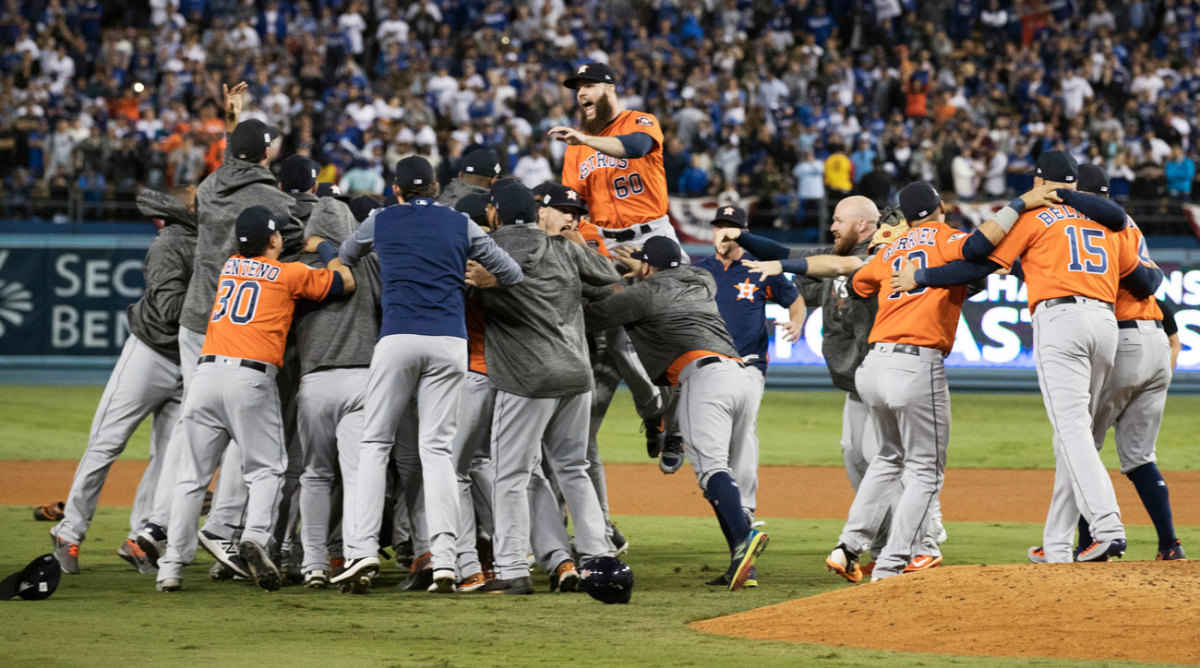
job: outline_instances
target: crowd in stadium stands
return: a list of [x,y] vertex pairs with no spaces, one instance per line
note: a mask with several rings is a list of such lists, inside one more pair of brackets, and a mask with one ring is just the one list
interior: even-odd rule
[[248,81],[253,96],[243,118],[260,118],[283,129],[283,155],[306,152],[326,166],[320,180],[337,182],[346,193],[380,192],[398,158],[415,153],[430,158],[448,182],[466,146],[480,143],[499,150],[515,176],[532,185],[557,174],[564,146],[544,136],[550,126],[575,123],[573,92],[559,85],[565,75],[589,60],[608,61],[620,74],[624,105],[657,113],[666,131],[666,168],[670,192],[683,196],[758,197],[759,224],[816,226],[829,200],[854,190],[880,200],[911,179],[929,179],[960,200],[1005,198],[1029,185],[1032,160],[1052,146],[1108,168],[1115,197],[1144,201],[1153,209],[1196,198],[1197,96],[1200,92],[1200,4],[1191,0],[787,0],[617,0],[598,2],[467,0],[147,0],[0,0],[0,171],[3,217],[62,217],[72,195],[83,217],[115,217],[107,203],[131,200],[137,186],[161,188],[197,183],[222,160],[221,84]]

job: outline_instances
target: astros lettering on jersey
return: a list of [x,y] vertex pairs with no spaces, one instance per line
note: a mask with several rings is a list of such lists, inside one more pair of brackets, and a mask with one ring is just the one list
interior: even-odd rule
[[236,255],[227,260],[218,279],[218,288],[202,353],[255,360],[281,367],[287,335],[291,325],[296,299],[320,301],[329,293],[335,272],[325,269],[313,269],[296,262],[283,263],[264,257],[248,258]]
[[967,286],[957,286],[946,289],[920,287],[908,292],[881,292],[880,288],[887,285],[893,272],[900,269],[905,258],[919,269],[939,266],[962,259],[962,248],[968,236],[943,223],[931,221],[916,227],[871,258],[852,278],[852,289],[860,296],[865,297],[878,293],[878,311],[869,338],[869,343],[886,342],[935,348],[948,355],[952,348],[962,305],[967,293]]
[[657,119],[651,113],[627,110],[620,113],[598,136],[612,137],[641,132],[653,138],[655,146],[642,158],[618,158],[606,155],[584,145],[567,146],[565,153],[562,180],[564,185],[580,193],[587,202],[592,222],[603,228],[619,229],[651,221],[666,216],[668,205],[663,157],[663,135]]

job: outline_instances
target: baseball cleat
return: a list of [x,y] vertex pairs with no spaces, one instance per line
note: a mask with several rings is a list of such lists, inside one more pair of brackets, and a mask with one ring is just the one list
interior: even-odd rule
[[615,549],[614,554],[615,557],[619,557],[629,550],[629,542],[620,530],[616,526],[615,524],[611,524],[612,534],[610,538]]
[[33,516],[36,521],[61,521],[64,517],[64,511],[65,507],[64,502],[60,502],[45,504],[34,509]]
[[410,571],[408,576],[397,588],[402,591],[426,591],[432,584],[432,577],[433,573],[431,565],[432,553],[427,551],[414,559],[410,567]]
[[859,566],[863,577],[871,577],[875,568],[876,564],[876,560],[872,560],[864,565]]
[[534,589],[532,580],[528,575],[509,579],[492,579],[477,591],[485,594],[504,595],[529,595],[534,593]]
[[1174,544],[1165,549],[1160,549],[1157,554],[1156,561],[1186,561],[1186,556],[1184,550],[1181,545],[1179,540],[1176,540]]
[[227,567],[236,575],[248,578],[252,575],[240,553],[239,547],[234,541],[225,539],[205,530],[201,530],[198,536],[200,545],[218,561]]
[[166,578],[168,579],[161,580],[156,583],[156,590],[160,592],[176,592],[182,590],[182,584],[181,579],[175,578]]
[[308,572],[304,575],[304,587],[311,589],[324,589],[328,587],[329,583],[329,578],[328,574],[325,570],[315,569]]
[[427,587],[427,591],[433,593],[455,593],[456,577],[453,569],[432,569],[432,583]]
[[681,468],[685,460],[682,437],[677,435],[669,435],[664,438],[664,445],[659,460],[659,466],[661,471],[665,474],[673,474]]
[[238,546],[239,554],[260,587],[267,591],[275,591],[280,588],[282,579],[280,571],[276,565],[271,559],[265,548],[251,540],[242,540]]
[[470,593],[475,592],[484,586],[487,582],[482,572],[466,577],[459,582],[456,589],[457,593]]
[[937,567],[942,563],[942,556],[938,555],[934,556],[928,555],[917,555],[907,564],[903,570],[904,573],[912,573]]
[[132,565],[142,574],[149,574],[157,572],[157,568],[152,565],[144,551],[140,548],[134,540],[127,539],[116,552],[118,556]]
[[80,547],[78,543],[73,543],[60,539],[52,530],[50,534],[52,538],[53,550],[53,555],[58,562],[62,571],[68,574],[79,574],[79,567],[78,556]]
[[1027,552],[1028,559],[1032,563],[1037,563],[1042,564],[1047,563],[1043,546],[1035,546],[1029,548]]
[[830,554],[825,561],[828,570],[832,571],[841,577],[852,583],[857,583],[863,579],[863,573],[857,562],[857,555],[851,552],[843,545],[839,545]]
[[395,563],[397,568],[402,571],[410,569],[414,560],[412,540],[408,540],[394,546],[395,556]]
[[751,529],[746,539],[737,545],[734,551],[731,566],[731,581],[729,585],[729,591],[735,591],[744,587],[753,570],[757,559],[766,548],[769,542],[768,535],[756,529]]
[[557,566],[554,573],[551,577],[551,584],[550,591],[553,593],[558,592],[562,593],[579,591],[580,577],[574,562],[570,560],[565,560]]
[[349,559],[341,571],[335,574],[329,581],[333,584],[354,584],[362,579],[366,579],[368,589],[370,584],[371,575],[378,572],[380,563],[379,558],[375,556],[371,556],[354,559]]
[[209,571],[210,580],[217,582],[232,580],[236,577],[232,570],[220,562],[214,562]]
[[159,559],[165,555],[167,540],[166,532],[162,527],[149,522],[137,535],[136,542],[146,555],[151,565],[157,568]]
[[1095,541],[1085,549],[1079,552],[1076,558],[1076,562],[1099,562],[1108,561],[1113,557],[1119,558],[1123,556],[1126,549],[1126,539],[1114,539],[1105,541]]
[[658,458],[662,452],[664,447],[663,424],[663,418],[661,414],[657,414],[643,420],[642,430],[644,431],[646,436],[647,453],[650,459]]
[[[706,585],[711,586],[728,587],[732,581],[732,572],[727,570],[724,574],[705,583]],[[751,567],[750,573],[742,588],[756,588],[758,584],[756,572],[756,567]]]

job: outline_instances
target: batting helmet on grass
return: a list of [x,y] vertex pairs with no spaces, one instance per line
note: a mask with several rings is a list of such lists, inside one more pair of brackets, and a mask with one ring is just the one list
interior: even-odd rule
[[634,580],[632,569],[625,563],[614,557],[602,556],[591,559],[582,565],[581,573],[583,590],[595,599],[607,604],[628,603],[632,595]]

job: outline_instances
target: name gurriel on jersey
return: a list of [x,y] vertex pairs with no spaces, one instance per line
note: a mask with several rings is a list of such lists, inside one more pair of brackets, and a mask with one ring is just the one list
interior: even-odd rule
[[595,152],[588,158],[580,163],[579,170],[579,180],[585,180],[590,172],[599,169],[609,168],[626,169],[629,164],[629,160],[625,158],[616,158],[599,152]]
[[896,241],[884,251],[883,259],[888,261],[894,253],[909,250],[918,246],[931,246],[935,245],[937,229],[930,227],[919,227],[913,229],[904,236],[900,238]]
[[241,258],[229,258],[222,269],[222,275],[231,275],[265,279],[271,281],[275,281],[281,269],[277,266],[263,263],[256,260]]

